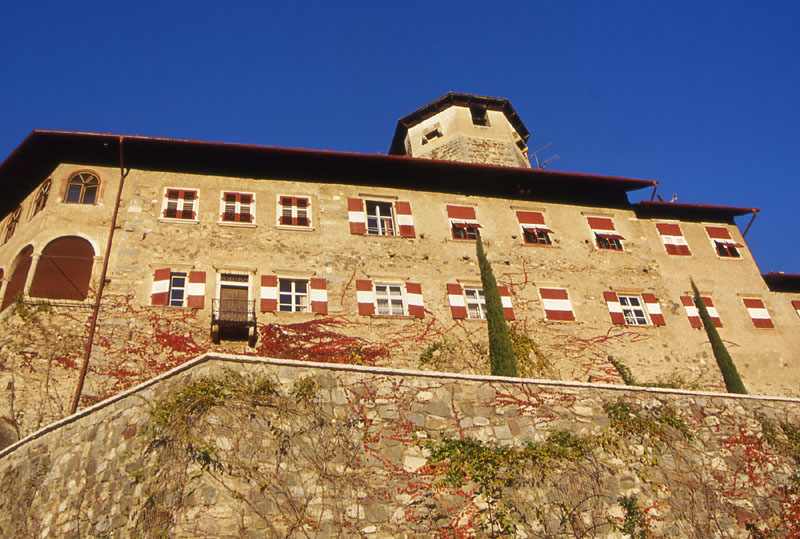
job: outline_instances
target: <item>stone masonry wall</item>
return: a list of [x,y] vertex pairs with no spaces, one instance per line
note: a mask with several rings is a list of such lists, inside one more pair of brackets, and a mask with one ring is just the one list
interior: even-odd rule
[[257,537],[272,536],[458,537],[485,536],[551,537],[555,536],[746,537],[754,530],[778,538],[800,533],[800,426],[797,422],[800,401],[559,382],[520,380],[210,355],[188,363],[148,383],[73,416],[0,453],[0,534],[6,537],[91,536]]

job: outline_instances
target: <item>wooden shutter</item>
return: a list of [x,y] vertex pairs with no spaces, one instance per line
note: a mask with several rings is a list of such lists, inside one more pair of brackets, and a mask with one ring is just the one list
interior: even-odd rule
[[196,309],[202,309],[204,305],[206,275],[205,271],[190,271],[188,277],[188,284],[186,289],[187,297],[187,306]]
[[418,318],[424,318],[424,307],[421,286],[419,283],[406,282],[406,292],[408,303],[408,311],[409,315]]
[[666,326],[664,317],[660,308],[659,302],[655,295],[651,293],[643,293],[642,298],[653,325],[658,326]]
[[702,328],[702,322],[699,315],[699,312],[691,296],[681,296],[681,302],[683,305],[692,328]]
[[356,280],[356,286],[358,309],[360,315],[374,315],[375,311],[373,286],[371,280]]
[[656,226],[666,250],[668,254],[679,256],[690,256],[691,252],[681,230],[679,225],[675,223],[657,223]]
[[791,303],[799,316],[800,314],[800,300],[793,300]]
[[348,211],[351,234],[360,235],[366,234],[366,218],[363,200],[359,198],[348,198]]
[[509,290],[507,286],[498,286],[498,291],[499,291],[502,304],[504,312],[505,320],[514,320],[515,316],[511,301],[511,298]]
[[277,276],[273,275],[261,275],[260,298],[260,310],[263,312],[273,312],[277,310],[278,306],[278,297]]
[[615,229],[612,219],[603,217],[587,217],[588,224],[595,234],[608,239],[625,240]]
[[315,313],[326,314],[328,313],[328,303],[326,279],[322,278],[311,278],[309,284],[310,291],[311,311]]
[[463,288],[460,284],[454,283],[446,283],[448,298],[451,309],[452,317],[455,319],[467,319],[467,312],[465,300],[463,293]]
[[569,321],[574,321],[575,317],[569,299],[567,289],[547,288],[540,288],[539,290],[542,301],[546,319],[550,320]]
[[409,202],[397,201],[395,204],[396,215],[399,235],[402,237],[415,237],[415,231],[411,209]]
[[616,293],[612,291],[605,291],[603,294],[611,317],[612,323],[621,325],[625,325],[625,320],[621,305]]
[[774,328],[774,325],[768,312],[762,300],[757,298],[744,298],[743,300],[744,304],[753,323],[756,328],[766,329],[767,328]]
[[170,283],[171,269],[169,268],[163,268],[154,270],[151,298],[151,305],[168,305],[168,300]]

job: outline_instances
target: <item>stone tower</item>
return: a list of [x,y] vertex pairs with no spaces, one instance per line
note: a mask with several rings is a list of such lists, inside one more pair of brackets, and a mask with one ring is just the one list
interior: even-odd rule
[[507,99],[451,92],[398,120],[389,155],[402,155],[434,159],[530,168],[530,163],[527,155],[529,132]]

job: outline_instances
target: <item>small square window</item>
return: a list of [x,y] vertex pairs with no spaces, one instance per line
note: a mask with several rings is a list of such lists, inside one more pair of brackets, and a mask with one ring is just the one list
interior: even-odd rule
[[709,238],[714,246],[716,252],[719,257],[728,258],[740,258],[741,255],[738,249],[743,247],[731,237],[729,230],[725,227],[707,226],[706,231]]
[[487,113],[487,109],[482,107],[472,106],[474,107],[470,107],[470,111],[473,124],[479,126],[489,126],[488,118]]
[[386,316],[402,316],[406,315],[406,306],[404,288],[403,284],[375,284],[375,291],[376,314]]
[[625,239],[616,231],[612,219],[605,217],[587,217],[588,224],[595,237],[596,244],[598,249],[603,250],[623,251],[623,247],[621,241]]
[[278,303],[279,311],[286,312],[307,312],[309,304],[309,281],[305,279],[295,279],[281,278],[279,280]]
[[167,188],[165,192],[163,215],[165,219],[190,220],[196,220],[196,206],[198,199],[197,190],[190,190]]
[[310,199],[306,197],[288,196],[278,196],[277,224],[281,226],[287,226],[308,228],[312,226],[311,213],[311,206]]
[[621,306],[626,325],[649,325],[650,323],[647,316],[647,312],[640,296],[628,295],[618,295],[619,302]]
[[253,223],[255,211],[255,196],[251,193],[223,192],[221,199],[221,221],[228,223]]

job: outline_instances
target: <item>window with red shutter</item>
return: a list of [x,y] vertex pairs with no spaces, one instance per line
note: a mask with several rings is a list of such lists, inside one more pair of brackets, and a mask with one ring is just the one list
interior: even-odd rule
[[446,205],[446,210],[450,226],[453,239],[463,239],[472,240],[477,239],[478,231],[481,227],[477,220],[476,215],[475,208],[466,206]]
[[197,215],[196,210],[199,202],[197,190],[192,190],[173,188],[166,188],[162,213],[162,217],[166,219],[185,220],[196,220]]
[[308,228],[312,227],[311,208],[311,200],[307,197],[283,195],[279,195],[277,201],[277,226]]
[[731,237],[729,230],[725,227],[715,226],[706,226],[706,232],[719,257],[728,258],[740,258],[741,256],[738,250],[743,247]]
[[622,251],[623,249],[621,241],[625,239],[615,229],[612,219],[607,217],[593,217],[589,216],[587,219],[588,224],[592,231],[595,237],[597,248],[603,250],[607,250]]
[[551,245],[552,241],[550,236],[554,232],[545,225],[544,215],[541,212],[518,210],[515,212],[522,231],[522,236],[526,244],[545,245]]
[[229,223],[254,224],[255,220],[255,195],[252,193],[222,192],[220,207],[221,222]]
[[678,223],[656,223],[656,227],[663,243],[668,254],[676,256],[687,256],[691,255],[691,251]]

